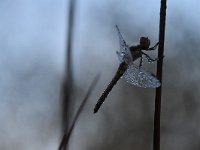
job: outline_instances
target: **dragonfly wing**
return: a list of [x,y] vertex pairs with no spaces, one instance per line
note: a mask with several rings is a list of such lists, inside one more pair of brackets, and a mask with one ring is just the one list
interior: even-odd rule
[[127,64],[131,62],[132,61],[132,57],[131,53],[129,49],[129,47],[126,43],[123,37],[122,38],[122,34],[121,34],[119,29],[117,25],[116,26],[116,27],[119,39],[120,49],[121,50],[117,51],[117,54],[120,62],[121,62],[125,61]]
[[139,87],[148,88],[156,88],[160,86],[160,81],[151,73],[145,70],[141,67],[138,66],[132,62],[131,65],[130,63],[127,69],[122,77],[124,79],[129,83],[130,83]]

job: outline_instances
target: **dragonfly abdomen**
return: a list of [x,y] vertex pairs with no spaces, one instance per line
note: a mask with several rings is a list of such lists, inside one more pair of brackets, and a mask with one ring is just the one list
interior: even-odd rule
[[122,62],[119,66],[117,71],[111,82],[109,84],[105,90],[102,94],[100,98],[98,100],[96,104],[94,109],[94,113],[96,113],[99,109],[103,103],[110,92],[114,86],[120,78],[124,73],[126,70],[128,65],[124,62]]

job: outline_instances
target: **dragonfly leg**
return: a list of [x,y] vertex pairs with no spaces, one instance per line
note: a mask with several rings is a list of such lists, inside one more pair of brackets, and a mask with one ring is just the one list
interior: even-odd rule
[[147,51],[155,50],[159,44],[159,42],[157,42],[154,46],[147,49]]
[[151,63],[155,61],[159,60],[159,58],[152,59],[150,56],[143,52],[142,51],[143,56],[144,54],[146,58],[149,63]]

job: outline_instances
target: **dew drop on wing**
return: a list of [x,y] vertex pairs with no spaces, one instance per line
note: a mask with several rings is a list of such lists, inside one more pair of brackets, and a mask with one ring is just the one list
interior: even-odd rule
[[130,53],[129,47],[122,36],[122,34],[121,34],[119,29],[117,25],[116,27],[119,39],[119,43],[120,47],[119,51],[116,52],[119,60],[121,62],[126,61],[124,62],[129,63],[133,60],[132,58],[131,51]]
[[156,88],[160,86],[160,83],[158,79],[151,73],[145,70],[141,67],[140,68],[133,63],[130,63],[126,71],[122,77],[126,81],[129,83],[130,83],[139,87],[148,88]]

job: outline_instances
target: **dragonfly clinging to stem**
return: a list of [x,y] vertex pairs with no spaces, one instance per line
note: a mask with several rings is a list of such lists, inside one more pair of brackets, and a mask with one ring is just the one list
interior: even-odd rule
[[[150,40],[146,37],[142,37],[141,36],[139,45],[129,47],[123,38],[117,25],[116,26],[117,32],[119,37],[120,49],[120,50],[116,52],[120,62],[121,62],[115,75],[112,80],[109,84],[106,89],[98,100],[96,104],[94,109],[94,113],[96,113],[99,109],[112,89],[113,87],[121,77],[127,81],[127,82],[137,86],[139,87],[148,88],[156,88],[160,86],[160,83],[158,79],[152,73],[147,71],[142,67],[142,63],[143,55],[144,55],[149,63],[159,60],[158,58],[153,59],[147,54],[142,51],[148,51],[155,50],[157,47],[159,43],[157,43],[152,47],[150,47]],[[133,62],[138,59],[140,59],[140,61],[139,65],[137,65]]]

